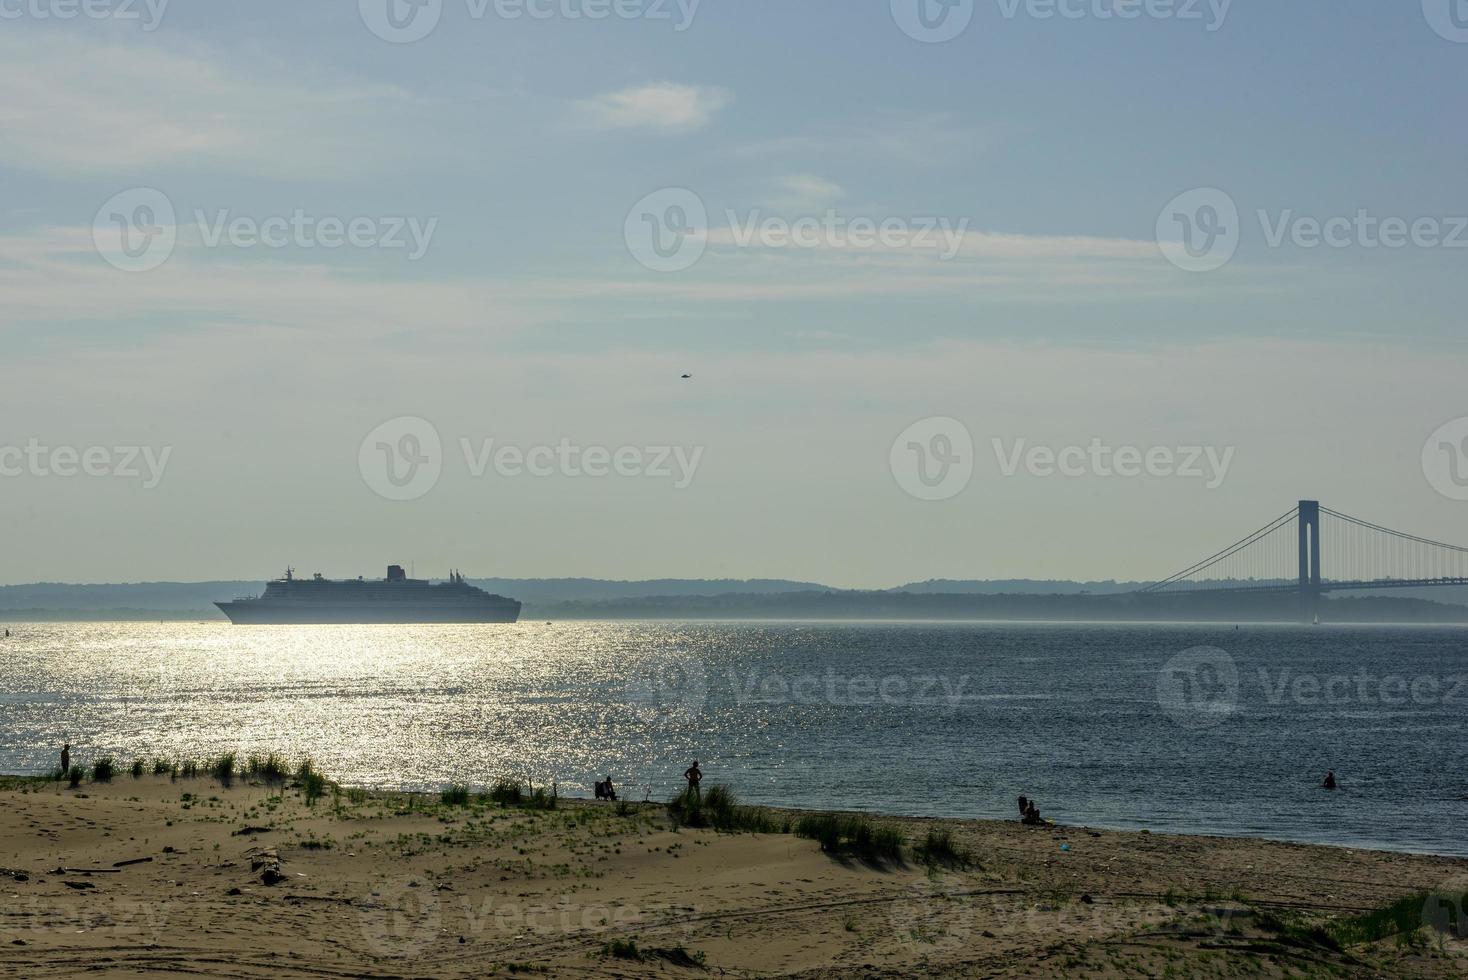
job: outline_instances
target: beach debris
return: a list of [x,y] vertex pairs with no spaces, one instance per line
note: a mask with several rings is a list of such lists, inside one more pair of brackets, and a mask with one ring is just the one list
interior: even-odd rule
[[143,857],[114,862],[112,868],[121,868],[138,864],[151,862],[155,859],[151,856]]
[[280,871],[280,859],[277,849],[252,847],[245,852],[250,859],[252,872],[258,872],[262,883],[268,886],[272,886],[286,880],[286,876]]
[[244,836],[272,832],[274,828],[259,826],[247,826],[232,832],[232,836]]
[[61,883],[70,888],[77,890],[87,890],[94,889],[95,885],[90,882],[65,881]]

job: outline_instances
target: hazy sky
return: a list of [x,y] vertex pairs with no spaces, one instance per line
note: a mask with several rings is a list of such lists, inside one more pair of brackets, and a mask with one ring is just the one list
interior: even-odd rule
[[1457,98],[1468,81],[1468,23],[1442,2],[1008,0],[608,0],[325,0],[310,2],[0,0],[0,583],[270,577],[288,565],[346,576],[413,561],[420,575],[790,577],[869,587],[931,577],[1160,578],[1283,513],[1301,496],[1414,533],[1468,543],[1468,421],[1468,378],[1463,316],[1468,255],[1468,140]]

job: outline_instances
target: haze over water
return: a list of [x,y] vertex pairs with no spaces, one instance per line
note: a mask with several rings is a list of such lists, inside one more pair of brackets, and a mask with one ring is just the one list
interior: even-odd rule
[[[1235,835],[1468,856],[1468,774],[1463,770],[1468,640],[1459,630],[1427,628],[1148,626],[524,623],[507,627],[237,627],[214,623],[14,624],[0,661],[0,771],[46,771],[66,739],[84,763],[104,752],[122,759],[273,750],[311,758],[341,783],[412,789],[519,775],[582,797],[607,773],[633,798],[670,796],[687,761],[701,759],[708,783],[729,783],[745,801],[799,807],[1010,819],[1019,793],[1037,797],[1046,816],[1067,824]],[[1343,791],[1330,795],[1317,787],[1326,769],[1335,768]]]

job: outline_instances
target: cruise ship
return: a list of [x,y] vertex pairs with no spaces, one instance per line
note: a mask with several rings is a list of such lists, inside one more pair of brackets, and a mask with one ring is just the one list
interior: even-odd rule
[[318,573],[309,579],[297,578],[289,568],[284,577],[267,583],[263,596],[214,603],[235,625],[322,624],[427,624],[516,623],[521,610],[520,601],[488,593],[467,583],[461,575],[453,571],[447,581],[438,583],[408,578],[400,565],[390,565],[384,580],[328,580]]

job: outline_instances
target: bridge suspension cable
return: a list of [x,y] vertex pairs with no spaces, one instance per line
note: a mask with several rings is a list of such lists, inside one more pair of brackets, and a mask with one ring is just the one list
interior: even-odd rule
[[[1294,580],[1289,565],[1295,545],[1295,526],[1298,519],[1298,506],[1268,524],[1213,555],[1163,580],[1141,589],[1139,593],[1150,593],[1224,587],[1286,587],[1284,582]],[[1264,551],[1253,551],[1262,542],[1269,542]],[[1205,578],[1202,573],[1212,571],[1212,575]]]

